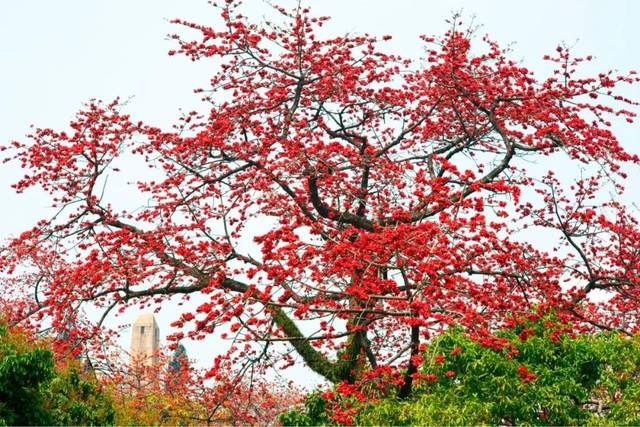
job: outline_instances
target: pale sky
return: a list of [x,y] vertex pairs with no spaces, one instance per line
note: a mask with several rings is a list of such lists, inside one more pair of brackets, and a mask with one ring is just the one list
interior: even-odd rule
[[[166,21],[176,17],[207,23],[216,12],[203,0],[0,0],[0,145],[14,139],[22,139],[32,123],[40,127],[64,128],[82,103],[92,97],[110,100],[116,97],[134,97],[125,111],[137,119],[168,128],[177,116],[179,108],[189,110],[199,107],[198,97],[192,93],[192,88],[205,86],[213,65],[209,62],[193,63],[183,58],[169,57],[166,52],[174,46],[164,35],[179,30]],[[334,35],[353,33],[389,34],[394,36],[388,47],[405,56],[416,58],[420,56],[419,34],[440,35],[448,26],[445,21],[453,11],[463,10],[465,17],[475,16],[475,22],[482,25],[479,34],[487,33],[503,45],[513,42],[514,58],[523,60],[523,65],[534,70],[544,70],[542,56],[553,51],[558,43],[576,44],[577,53],[594,55],[595,60],[590,66],[595,72],[611,68],[622,70],[640,69],[640,24],[640,1],[559,1],[469,0],[465,1],[401,0],[307,0],[307,4],[318,14],[334,18],[325,31]],[[0,168],[0,200],[4,209],[0,213],[0,240],[31,227],[35,221],[45,216],[47,201],[35,191],[18,197],[7,187],[22,174],[18,168],[5,165]],[[636,124],[617,133],[625,146],[638,153],[640,127]],[[262,0],[246,0],[246,8],[250,14],[259,17],[269,12]],[[640,195],[637,172],[629,183],[631,200]],[[167,334],[169,318],[161,317],[159,321],[163,336]],[[640,99],[640,91],[636,88],[629,96]],[[187,346],[192,358],[197,352]]]

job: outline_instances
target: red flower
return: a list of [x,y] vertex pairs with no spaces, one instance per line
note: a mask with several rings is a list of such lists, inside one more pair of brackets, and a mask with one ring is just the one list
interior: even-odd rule
[[529,371],[527,367],[523,365],[519,365],[518,370],[519,374],[523,382],[526,383],[530,382],[536,379],[537,375]]

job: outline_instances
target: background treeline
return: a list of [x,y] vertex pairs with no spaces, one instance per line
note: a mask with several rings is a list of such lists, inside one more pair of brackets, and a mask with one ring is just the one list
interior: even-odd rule
[[49,339],[40,337],[16,327],[10,327],[0,320],[0,426],[5,425],[227,425],[248,424],[275,425],[280,414],[302,400],[304,394],[295,387],[257,380],[250,384],[242,381],[201,381],[194,369],[190,367],[183,348],[172,355],[159,354],[158,364],[130,363],[128,358],[113,354],[105,364],[95,367],[82,357],[60,354]]
[[[420,354],[421,369],[414,374],[414,389],[410,398],[398,398],[403,381],[392,377],[383,382],[374,374],[354,384],[337,384],[332,389],[311,391],[302,405],[295,407],[295,398],[279,406],[267,400],[253,404],[253,423],[306,426],[351,424],[368,425],[640,425],[640,338],[609,332],[577,334],[551,317],[521,323],[490,338],[471,337],[460,330],[453,329],[434,339]],[[222,410],[213,412],[194,393],[186,373],[175,376],[168,387],[165,367],[146,368],[118,377],[101,377],[75,359],[58,360],[46,342],[18,329],[0,325],[0,425],[172,425],[233,424],[235,419],[247,419],[247,414],[234,417],[234,395],[217,404]],[[258,407],[274,409],[267,412],[259,412]],[[378,374],[384,376],[384,368]]]

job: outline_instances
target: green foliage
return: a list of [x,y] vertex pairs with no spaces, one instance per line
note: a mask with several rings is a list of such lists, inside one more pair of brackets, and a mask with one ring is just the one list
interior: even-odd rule
[[51,352],[45,349],[37,348],[30,351],[23,351],[21,343],[9,341],[10,336],[6,328],[0,326],[0,424],[8,425],[43,424],[51,424],[51,419],[43,408],[43,399],[40,390],[41,385],[47,383],[53,377],[53,360]]
[[82,378],[78,373],[77,369],[71,368],[61,372],[56,371],[52,353],[49,349],[34,346],[26,337],[14,331],[9,331],[5,326],[0,326],[0,425],[101,425],[113,423],[114,415],[110,399],[98,389],[96,383]]
[[304,403],[304,410],[292,410],[280,415],[279,420],[283,426],[315,426],[328,425],[332,424],[329,419],[326,410],[326,404],[328,402],[324,399],[319,391],[315,391],[307,396]]
[[473,340],[459,330],[452,330],[435,340],[426,354],[421,373],[434,376],[419,383],[412,400],[404,401],[388,398],[379,403],[367,405],[360,413],[358,420],[359,424],[387,424],[404,425],[427,424],[468,424],[489,425],[506,424],[533,425],[640,424],[640,389],[638,382],[640,371],[640,341],[638,337],[632,339],[613,333],[571,336],[562,332],[561,326],[547,319],[499,333],[508,343],[502,348],[493,348],[488,344]]
[[[339,398],[344,402],[348,400],[357,412],[354,422],[359,425],[623,425],[640,425],[640,336],[630,338],[614,333],[585,334],[575,335],[565,332],[562,325],[549,318],[498,332],[498,340],[474,340],[460,330],[453,329],[434,340],[423,355],[424,360],[410,399],[400,400],[393,391],[383,398],[362,403],[352,399]],[[328,423],[326,414],[309,411],[309,402],[305,411],[291,412],[280,418],[285,425],[320,425]],[[317,398],[315,394],[310,397],[312,403]]]
[[110,396],[102,392],[96,382],[81,378],[76,369],[71,369],[57,375],[50,383],[46,391],[47,399],[47,407],[54,419],[54,424],[63,425],[101,425],[114,423],[115,413]]

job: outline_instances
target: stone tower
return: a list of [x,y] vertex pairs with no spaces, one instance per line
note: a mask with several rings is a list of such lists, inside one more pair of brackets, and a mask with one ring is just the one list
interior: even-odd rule
[[132,362],[137,361],[149,365],[156,364],[158,361],[157,355],[159,348],[159,328],[157,323],[153,314],[149,313],[139,315],[132,327],[130,352]]

